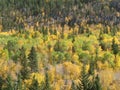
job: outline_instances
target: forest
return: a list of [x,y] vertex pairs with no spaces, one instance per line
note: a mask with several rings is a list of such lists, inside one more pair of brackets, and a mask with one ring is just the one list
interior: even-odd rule
[[120,0],[0,0],[0,90],[119,90],[120,88]]

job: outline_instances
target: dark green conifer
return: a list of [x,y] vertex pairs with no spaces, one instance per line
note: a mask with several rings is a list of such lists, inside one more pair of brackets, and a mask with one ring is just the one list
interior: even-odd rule
[[72,81],[71,90],[77,90],[77,89],[76,85],[74,81]]
[[23,46],[20,50],[20,57],[19,57],[22,68],[20,72],[21,73],[21,77],[23,80],[29,78],[29,72],[30,74],[29,70],[30,72],[28,65],[28,60],[26,56],[26,52],[25,54],[26,51],[24,47]]
[[22,82],[21,75],[19,73],[17,76],[17,81],[16,90],[22,90],[23,89],[22,86]]
[[81,74],[79,79],[80,81],[81,82],[77,85],[77,89],[80,90],[90,90],[91,86],[90,85],[89,75],[87,74],[85,64],[84,64],[82,68]]
[[45,81],[43,86],[43,90],[52,90],[52,88],[50,82],[49,76],[47,72],[45,74]]
[[115,39],[113,38],[112,42],[112,46],[113,54],[115,55],[115,59],[117,54],[118,54],[119,50],[118,44],[115,43]]
[[3,87],[4,82],[3,78],[0,76],[0,90],[2,90],[2,85]]
[[7,76],[5,83],[5,86],[3,90],[14,90],[15,87],[14,87],[12,79],[10,76]]
[[38,82],[35,78],[36,77],[34,77],[33,76],[32,83],[29,88],[29,90],[41,90]]
[[93,90],[102,90],[100,80],[99,76],[97,76],[99,75],[95,76],[95,79],[93,85],[94,83],[93,88],[94,86]]
[[28,56],[29,64],[31,71],[32,72],[38,72],[38,62],[37,55],[36,51],[34,47],[32,47]]

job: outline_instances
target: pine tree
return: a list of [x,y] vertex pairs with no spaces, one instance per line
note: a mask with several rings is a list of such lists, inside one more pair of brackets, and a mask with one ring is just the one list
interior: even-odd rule
[[[92,73],[87,72],[89,73],[86,72],[85,63],[82,68],[81,74],[79,79],[80,81],[81,82],[77,85],[77,89],[74,90],[102,90],[101,87],[99,76],[94,74],[94,68],[89,70],[93,70]],[[92,79],[89,78],[92,77]]]
[[94,88],[91,90],[102,90],[100,82],[100,79],[98,75],[96,75],[95,78],[93,85]]
[[80,90],[90,90],[91,87],[90,84],[89,76],[86,71],[85,64],[84,64],[82,68],[81,74],[79,79],[80,81],[81,82],[77,85],[77,89]]
[[14,90],[15,87],[14,87],[12,79],[10,76],[7,76],[6,80],[6,84],[5,82],[6,86],[3,90]]
[[23,80],[29,78],[29,72],[30,74],[28,66],[28,61],[26,55],[25,51],[26,53],[26,51],[24,47],[23,46],[20,50],[20,57],[19,57],[22,68],[20,72],[21,73],[21,77]]
[[19,73],[17,76],[18,80],[17,81],[16,90],[23,90],[22,86],[22,82],[21,75]]
[[45,81],[43,86],[43,90],[52,90],[50,83],[49,76],[47,72],[45,74]]
[[72,81],[71,90],[77,90],[77,88],[74,81]]
[[89,76],[90,75],[94,75],[94,70],[95,68],[94,63],[96,62],[92,61],[90,63],[90,67],[88,71]]
[[113,38],[112,42],[112,46],[113,54],[115,55],[115,59],[117,54],[118,54],[119,50],[118,44],[115,43],[115,39]]
[[31,72],[38,72],[38,64],[37,55],[36,51],[34,47],[32,47],[28,56],[29,61],[29,65],[31,69]]
[[54,48],[54,50],[58,52],[59,51],[61,50],[60,45],[60,40],[59,40],[55,43]]
[[9,58],[10,60],[11,58],[12,56],[13,58],[14,53],[18,52],[17,51],[17,43],[14,41],[10,41],[10,40],[6,43],[8,44],[4,47],[8,50]]
[[0,76],[0,90],[2,90],[2,85],[3,87],[4,82],[3,78]]
[[111,32],[112,36],[115,36],[117,32],[117,31],[116,27],[112,27]]
[[32,80],[32,84],[30,85],[29,90],[40,90],[40,87],[38,82],[35,78],[35,75]]
[[53,33],[55,35],[57,35],[57,30],[55,29]]
[[83,34],[84,32],[84,27],[82,25],[80,28],[79,26],[78,34]]
[[49,31],[50,35],[53,35],[54,32],[51,28]]

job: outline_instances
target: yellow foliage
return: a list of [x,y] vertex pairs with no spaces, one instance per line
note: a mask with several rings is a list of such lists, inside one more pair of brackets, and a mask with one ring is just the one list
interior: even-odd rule
[[48,71],[49,76],[51,83],[54,82],[55,76],[55,68],[52,68],[52,69]]
[[24,43],[24,41],[20,40],[18,40],[18,45],[22,46]]
[[0,35],[10,35],[12,33],[8,32],[0,32]]
[[103,65],[101,61],[97,61],[97,65],[98,69],[102,70],[100,69],[102,69],[102,65]]
[[120,67],[120,56],[117,55],[115,62],[117,63],[115,63],[117,68],[119,69]]
[[[59,23],[58,25],[54,24],[50,28],[46,26],[43,26],[49,30],[57,30],[57,35],[51,35],[49,31],[45,38],[44,35],[38,31],[34,31],[34,26],[29,26],[27,23],[24,23],[25,28],[27,29],[26,32],[28,33],[18,33],[14,30],[12,30],[8,32],[1,32],[1,30],[2,26],[0,24],[0,35],[3,35],[3,39],[4,41],[4,36],[7,37],[5,36],[13,35],[12,37],[10,36],[10,41],[14,36],[18,44],[21,46],[25,45],[27,48],[26,55],[28,55],[29,51],[29,47],[26,46],[30,44],[30,48],[33,45],[34,45],[38,54],[39,63],[38,61],[39,69],[40,73],[32,73],[29,79],[28,79],[24,81],[27,86],[31,85],[33,77],[40,83],[45,80],[44,70],[45,60],[48,60],[48,65],[51,61],[52,65],[50,66],[53,67],[48,70],[48,72],[50,79],[51,86],[53,87],[53,90],[59,90],[63,89],[64,90],[68,90],[70,89],[70,85],[65,85],[65,79],[70,80],[76,80],[76,83],[78,83],[78,78],[80,74],[82,65],[79,61],[79,56],[80,54],[82,59],[91,59],[92,55],[94,58],[96,55],[96,49],[98,52],[98,57],[96,61],[97,62],[97,66],[96,73],[98,73],[100,77],[102,85],[102,89],[104,90],[108,89],[113,90],[119,90],[119,88],[116,89],[117,86],[116,81],[114,83],[113,80],[114,73],[110,68],[115,65],[114,64],[114,55],[112,52],[111,47],[113,38],[115,38],[115,43],[120,44],[120,32],[118,31],[114,37],[109,33],[110,34],[102,34],[102,39],[98,40],[99,38],[100,30],[104,30],[102,29],[107,28],[108,32],[110,32],[110,28],[109,26],[105,27],[101,24],[95,25],[86,25],[86,21],[81,22],[81,26],[85,27],[84,28],[84,30],[89,29],[91,33],[88,38],[86,32],[85,34],[81,34],[73,35],[73,28],[71,28],[67,25],[65,25],[63,29]],[[6,75],[11,75],[13,80],[17,80],[16,73],[19,73],[21,67],[19,63],[15,63],[11,60],[7,61],[8,59],[8,50],[6,49],[3,50],[4,45],[8,42],[4,42],[6,43],[0,46],[0,59],[1,57],[0,64],[0,76],[4,79],[8,76]],[[64,51],[62,55],[63,55],[63,60],[60,64],[56,63],[54,67],[53,63],[54,60],[51,60],[54,56],[56,61],[57,61],[59,55],[57,51],[54,52],[54,46],[57,40],[59,40],[62,42]],[[120,54],[118,53],[116,57],[115,66],[114,70],[118,70],[120,67]],[[74,28],[75,33],[79,33],[78,32],[79,27],[75,23]],[[64,29],[64,38],[65,39],[61,38],[61,30]],[[70,54],[71,59],[69,59],[73,62],[65,61]],[[67,22],[73,18],[71,17],[66,17],[65,20]],[[44,8],[42,8],[42,16],[44,16],[45,15]],[[86,71],[88,72],[90,65],[86,65]],[[40,22],[35,22],[35,26],[39,26]],[[72,42],[73,36],[75,36],[75,42]],[[23,20],[18,17],[18,19],[21,23]],[[73,48],[74,45],[75,51],[74,53],[72,52]],[[107,50],[102,50],[101,47],[107,48],[105,49]],[[41,21],[43,21],[43,22],[48,20],[46,19]],[[45,0],[48,2],[51,0]],[[1,39],[1,43],[4,43]],[[60,45],[60,48],[62,48],[62,45]],[[107,52],[109,52],[107,57],[107,55]],[[32,17],[29,18],[32,19]],[[101,61],[104,60],[104,62]]]
[[69,18],[67,17],[65,17],[65,21],[68,22],[69,20]]
[[37,81],[38,79],[38,83],[42,83],[40,82],[44,81],[44,75],[40,73],[32,73],[31,76],[32,79],[34,76]]
[[61,90],[61,88],[62,88],[64,84],[64,80],[60,79],[61,80],[57,80],[53,85],[53,90]]
[[109,66],[109,65],[107,61],[106,60],[103,64],[100,60],[99,62],[98,60],[97,65],[100,70],[104,70],[110,67]]
[[44,75],[40,73],[32,73],[30,77],[30,79],[28,79],[24,80],[24,83],[28,86],[30,86],[32,83],[33,78],[35,78],[38,82],[40,85],[43,80],[44,82]]
[[120,43],[118,38],[116,37],[114,37],[116,45],[117,44],[119,44]]
[[21,67],[19,63],[17,64],[16,64],[12,61],[8,60],[10,61],[2,60],[0,60],[1,61],[0,64],[0,76],[4,78],[4,79],[8,76],[6,75],[10,75],[13,79],[17,79],[16,74],[17,73],[20,71]]
[[73,62],[78,63],[79,63],[79,56],[77,54],[73,54],[72,59]]
[[98,28],[102,28],[102,24],[100,23],[97,25],[95,26]]
[[110,28],[107,24],[107,28],[108,32],[110,32]]
[[2,59],[6,60],[8,57],[8,52],[2,49],[0,52],[1,59]]
[[116,86],[115,83],[112,83],[108,86],[108,90],[119,90],[115,88],[117,87]]
[[50,35],[49,39],[50,37],[50,40],[57,40],[59,38],[55,35]]
[[[80,67],[77,65],[73,64],[70,62],[64,62],[63,64],[65,75],[68,75],[70,77],[68,78],[74,79],[78,78],[80,74]],[[74,67],[74,68],[73,69],[73,67]]]
[[32,79],[28,79],[24,80],[25,85],[28,87],[32,84]]
[[0,33],[2,30],[3,26],[1,24],[0,27]]
[[89,63],[87,66],[86,64],[86,71],[87,73],[90,67]]
[[38,27],[39,26],[39,22],[36,22],[36,26]]
[[99,76],[101,81],[100,82],[102,83],[102,87],[103,89],[101,90],[109,90],[107,89],[112,82],[113,80],[113,71],[110,69],[105,69],[107,70],[103,70],[99,72]]

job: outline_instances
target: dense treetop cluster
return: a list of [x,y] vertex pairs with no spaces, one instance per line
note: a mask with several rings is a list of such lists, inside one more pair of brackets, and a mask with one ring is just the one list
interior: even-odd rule
[[42,26],[43,25],[50,26],[54,24],[59,24],[63,27],[66,24],[70,26],[70,27],[74,27],[74,24],[78,24],[80,27],[81,22],[85,22],[88,24],[96,24],[101,23],[105,25],[116,25],[120,24],[120,1],[118,0],[18,0],[1,0],[0,3],[0,16],[1,24],[3,27],[3,31],[13,29],[22,29],[26,27],[26,25],[31,26],[35,26],[33,27],[38,28]]
[[0,90],[119,90],[120,88],[119,82],[120,68],[120,0],[0,0],[0,62]]

